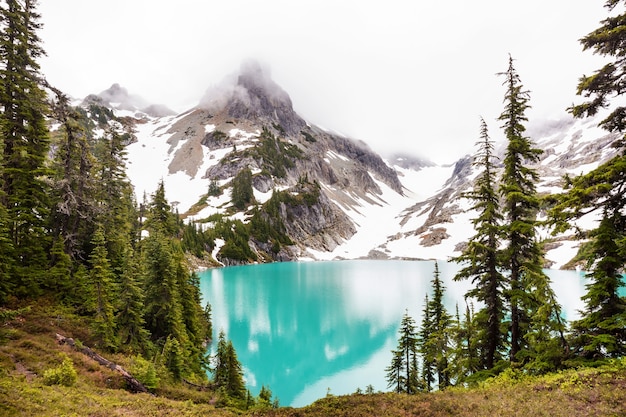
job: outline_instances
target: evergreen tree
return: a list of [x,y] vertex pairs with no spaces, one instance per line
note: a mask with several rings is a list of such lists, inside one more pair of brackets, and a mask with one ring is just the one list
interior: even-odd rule
[[87,138],[86,123],[85,119],[81,113],[70,106],[69,99],[65,94],[51,86],[47,86],[55,93],[56,99],[51,105],[53,116],[61,125],[55,135],[56,143],[53,162],[53,174],[52,179],[53,197],[52,228],[55,234],[63,244],[64,250],[73,260],[83,261],[86,257],[85,250],[90,240],[89,236],[93,233],[97,202],[96,189],[92,171],[95,161]]
[[177,221],[165,194],[165,188],[163,180],[161,180],[158,185],[156,190],[149,205],[144,227],[148,230],[151,235],[156,234],[160,234],[165,237],[173,237],[177,232]]
[[0,185],[3,191],[0,195],[1,203],[6,211],[7,220],[6,225],[12,245],[12,257],[10,278],[13,292],[20,296],[37,294],[47,267],[47,253],[49,246],[47,223],[50,210],[49,191],[44,179],[49,173],[45,163],[49,147],[49,138],[45,117],[48,110],[37,61],[44,54],[37,32],[41,26],[36,8],[36,0],[7,0],[0,10],[0,98],[0,150],[1,158]]
[[[589,232],[588,236],[591,240],[588,263],[591,281],[587,286],[587,292],[584,296],[585,308],[581,319],[573,323],[573,351],[582,358],[593,359],[608,357],[622,357],[626,352],[626,301],[617,291],[624,284],[622,274],[626,261],[625,243],[626,239],[624,215],[626,202],[624,191],[626,187],[626,138],[624,134],[626,126],[626,107],[619,105],[614,107],[608,116],[599,123],[607,131],[621,134],[614,144],[619,151],[617,155],[591,172],[572,179],[566,178],[567,192],[560,196],[550,215],[557,225],[555,231],[564,231],[577,219],[589,213],[597,213],[601,219],[597,227]],[[626,52],[626,12],[604,19],[601,26],[581,39],[584,50],[590,49],[599,55],[613,58],[612,62],[608,63],[591,75],[581,77],[578,84],[578,94],[586,96],[589,100],[569,108],[575,117],[583,118],[596,115],[602,109],[612,107],[610,97],[624,95],[623,85],[625,80],[626,61],[622,58]],[[605,6],[611,11],[625,1],[607,0]]]
[[436,347],[431,337],[435,330],[430,308],[430,303],[428,295],[425,295],[424,306],[421,325],[418,334],[418,350],[422,358],[422,388],[429,393],[433,388],[433,384],[435,380],[436,360],[435,362],[436,351]]
[[401,393],[406,392],[406,382],[404,378],[405,364],[404,356],[402,350],[392,350],[392,360],[390,365],[385,369],[386,373],[386,379],[388,383],[388,388],[393,388],[395,393]]
[[146,270],[145,293],[145,318],[147,327],[154,339],[164,341],[168,336],[172,336],[185,346],[188,339],[183,319],[183,314],[178,277],[178,267],[176,249],[172,242],[161,235],[157,234],[146,239],[143,243],[143,249],[145,254]]
[[413,365],[416,363],[415,359],[417,355],[417,336],[415,326],[415,321],[408,315],[408,311],[405,311],[400,327],[400,338],[398,342],[398,350],[402,350],[405,363],[405,368],[406,394],[412,394],[416,393],[418,388],[416,383],[417,379],[418,369]]
[[[126,248],[129,242],[133,240],[133,223],[137,217],[136,208],[133,189],[126,175],[126,141],[128,134],[118,131],[122,128],[115,123],[105,129],[105,135],[97,142],[95,151],[98,162],[96,166],[97,171],[98,195],[99,206],[98,219],[103,226],[107,237],[107,248],[113,269],[119,275],[125,259]],[[162,182],[160,192],[164,193]]]
[[175,380],[180,381],[185,373],[184,358],[184,352],[177,338],[170,335],[168,336],[164,345],[162,355],[165,366]]
[[231,341],[228,341],[227,346],[226,354],[228,366],[228,382],[226,388],[227,393],[234,398],[244,398],[245,394],[245,387],[243,379],[243,370],[241,364],[238,359],[235,349]]
[[[398,346],[396,350],[392,351],[393,355],[391,365],[386,369],[387,375],[388,387],[395,386],[396,392],[403,392],[409,394],[413,394],[418,391],[417,346],[417,337],[414,319],[408,315],[408,311],[405,311],[399,329],[399,334]],[[404,375],[400,374],[404,371]]]
[[244,399],[246,391],[243,379],[243,373],[242,368],[233,345],[231,341],[227,341],[223,330],[221,330],[218,337],[217,350],[214,358],[215,364],[213,372],[214,374],[214,383],[218,388],[222,388],[227,395],[234,398]]
[[502,238],[500,205],[497,190],[496,170],[494,165],[493,142],[490,140],[486,122],[481,117],[481,140],[479,144],[479,151],[473,164],[482,170],[475,182],[474,190],[463,195],[475,203],[472,208],[477,212],[477,217],[472,220],[476,234],[472,237],[461,255],[453,260],[463,265],[454,278],[456,280],[471,279],[474,286],[467,292],[466,297],[474,298],[485,306],[477,316],[477,327],[485,335],[476,340],[480,344],[478,348],[481,353],[481,368],[490,370],[499,359],[504,348],[506,335],[501,332],[501,323],[504,319],[505,303],[503,292],[505,285],[505,277],[501,272],[503,268],[500,252]]
[[61,298],[67,300],[70,298],[72,284],[71,280],[72,268],[72,263],[69,255],[65,253],[62,240],[59,236],[54,242],[50,254],[51,264],[47,274],[46,287],[47,287]]
[[432,283],[433,296],[429,303],[428,307],[431,323],[432,332],[428,336],[428,342],[431,346],[434,362],[437,374],[438,388],[442,389],[450,385],[450,378],[448,365],[449,345],[449,335],[451,331],[451,317],[446,311],[443,300],[444,296],[445,288],[440,278],[440,274],[437,261],[435,264],[434,277]]
[[252,185],[252,173],[248,167],[239,172],[232,181],[231,201],[235,207],[241,210],[246,208],[250,203],[254,201],[254,197]]
[[213,359],[214,365],[212,370],[213,374],[213,381],[216,387],[223,387],[227,385],[228,375],[226,355],[227,345],[226,337],[224,331],[220,330],[216,347],[216,353]]
[[500,191],[504,201],[503,211],[506,220],[504,230],[508,245],[504,252],[505,264],[510,274],[509,278],[508,299],[510,307],[510,360],[528,362],[542,354],[545,338],[555,336],[564,330],[560,318],[560,308],[550,287],[548,277],[542,272],[543,258],[543,251],[536,235],[536,217],[539,207],[539,200],[536,190],[536,184],[539,178],[537,171],[527,165],[538,161],[541,150],[533,147],[531,140],[524,135],[526,118],[525,113],[529,106],[529,93],[525,90],[514,67],[512,57],[509,57],[509,65],[507,71],[501,74],[505,77],[505,108],[499,119],[504,123],[502,127],[508,141],[504,161],[504,170],[501,178]]
[[116,317],[119,345],[126,351],[133,352],[146,353],[149,349],[149,344],[150,334],[145,327],[145,321],[143,316],[144,296],[141,286],[141,280],[144,276],[142,269],[142,265],[138,256],[136,257],[131,247],[129,246],[126,253],[123,271],[120,277],[118,313]]
[[101,228],[98,228],[94,234],[92,241],[94,247],[89,260],[91,266],[90,275],[92,299],[92,304],[95,309],[93,327],[93,332],[98,341],[99,346],[104,349],[110,350],[114,350],[117,345],[115,334],[114,299],[116,292],[114,281],[114,275],[111,270],[107,255],[105,238]]
[[626,258],[624,231],[626,224],[626,217],[620,212],[615,212],[610,216],[605,213],[599,226],[591,235],[592,240],[592,258],[589,263],[593,265],[593,269],[589,276],[592,282],[587,285],[587,292],[582,298],[585,303],[585,307],[582,318],[572,324],[574,332],[574,342],[580,355],[588,359],[596,359],[604,357],[618,358],[623,356],[626,352],[626,299],[618,294],[619,288],[625,286],[622,273]]

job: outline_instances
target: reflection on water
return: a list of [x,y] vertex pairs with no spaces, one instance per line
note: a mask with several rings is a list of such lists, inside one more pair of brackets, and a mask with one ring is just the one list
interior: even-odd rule
[[[215,333],[223,329],[232,342],[245,369],[245,378],[250,389],[256,395],[262,385],[268,385],[283,405],[302,406],[326,395],[328,388],[334,394],[351,393],[370,384],[377,390],[386,390],[384,370],[391,358],[390,352],[396,345],[398,327],[405,310],[419,323],[425,294],[430,291],[430,281],[433,277],[434,261],[342,261],[338,262],[278,263],[213,269],[201,273],[201,293],[212,304]],[[568,271],[549,271],[555,291],[568,319],[576,318],[584,288],[582,274]],[[464,294],[472,283],[451,281],[458,267],[454,264],[440,263],[441,277],[446,286],[446,306],[453,314],[456,303],[464,310]]]

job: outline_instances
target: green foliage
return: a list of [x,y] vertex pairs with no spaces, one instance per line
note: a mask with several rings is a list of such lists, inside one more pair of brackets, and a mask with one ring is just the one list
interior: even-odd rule
[[[513,59],[509,56],[509,68],[502,74],[505,78],[505,109],[498,119],[504,122],[503,127],[508,143],[503,164],[504,168],[500,182],[500,193],[503,199],[503,213],[505,218],[503,233],[508,244],[503,253],[505,268],[510,272],[506,294],[510,307],[510,357],[512,362],[519,361],[534,369],[542,369],[547,365],[546,354],[552,357],[549,362],[557,366],[565,353],[564,325],[561,320],[561,312],[548,278],[542,270],[543,250],[538,240],[536,230],[537,225],[536,218],[540,203],[536,190],[536,184],[539,178],[537,171],[527,165],[537,162],[542,150],[533,147],[532,141],[524,135],[526,118],[525,112],[529,107],[529,93],[524,90],[518,74],[513,65]],[[560,336],[561,348],[555,350],[550,339]]]
[[182,248],[185,252],[190,253],[199,258],[202,258],[205,254],[213,249],[214,245],[214,241],[210,233],[207,233],[202,230],[202,226],[197,224],[194,222],[189,222],[184,225],[182,229],[182,236],[181,240]]
[[283,178],[287,175],[287,170],[295,167],[295,160],[303,157],[302,151],[295,145],[286,143],[275,137],[268,129],[264,127],[259,138],[259,144],[253,148],[245,151],[254,158],[260,161],[261,168],[276,177]]
[[[597,227],[586,234],[590,240],[581,252],[586,257],[591,281],[583,298],[585,305],[582,318],[573,323],[572,349],[576,356],[570,362],[592,361],[623,356],[626,351],[626,301],[617,291],[624,284],[622,275],[626,261],[626,254],[624,250],[626,223],[624,212],[626,201],[623,191],[626,184],[626,157],[624,153],[626,142],[623,135],[626,128],[624,107],[618,104],[600,124],[605,130],[622,134],[613,145],[620,150],[615,157],[588,173],[574,178],[566,177],[566,192],[558,196],[551,212],[551,217],[557,233],[568,229],[573,221],[589,213],[596,213],[601,219]],[[569,109],[574,116],[581,118],[596,115],[601,109],[611,107],[610,98],[614,95],[618,97],[624,94],[623,88],[625,63],[623,57],[625,51],[624,42],[626,38],[626,14],[622,12],[603,20],[601,26],[584,37],[580,41],[584,49],[591,49],[598,54],[613,59],[592,75],[580,77],[577,92],[588,100]],[[612,12],[621,1],[611,0],[604,4]]]
[[314,136],[313,136],[309,133],[303,130],[302,129],[301,133],[304,137],[307,142],[313,143],[317,142],[317,141]]
[[223,192],[216,179],[212,179],[209,184],[208,190],[207,194],[210,196],[216,197],[220,196]]
[[77,373],[74,367],[73,361],[69,357],[65,356],[60,366],[46,370],[43,375],[43,381],[45,385],[61,385],[69,387],[75,385],[77,378]]
[[163,348],[162,355],[162,362],[175,380],[180,381],[185,373],[184,364],[184,352],[179,341],[176,337],[168,336]]
[[137,355],[132,358],[130,367],[129,368],[129,372],[140,382],[151,391],[159,387],[159,379],[156,371],[156,367],[154,363],[145,359],[141,355]]
[[250,238],[249,225],[245,224],[239,220],[230,220],[222,219],[215,224],[215,233],[226,241],[218,253],[218,257],[223,258],[246,262],[257,260],[257,257],[248,244]]
[[118,339],[120,348],[124,351],[146,353],[150,352],[150,333],[146,328],[146,324],[143,316],[144,312],[144,295],[141,286],[142,281],[145,275],[143,270],[143,266],[140,259],[134,255],[132,248],[128,248],[126,254],[124,267],[120,278],[119,291],[120,295],[118,306],[118,310],[116,318]]
[[231,199],[232,203],[237,209],[242,210],[246,208],[254,201],[254,197],[252,185],[252,174],[249,168],[245,168],[238,173],[232,181]]
[[114,297],[116,292],[114,280],[114,275],[111,270],[107,254],[104,235],[100,227],[94,235],[92,242],[94,248],[91,254],[90,259],[91,268],[90,273],[91,298],[90,303],[93,307],[94,311],[93,331],[100,347],[107,350],[114,350],[117,346],[117,341],[115,337]]
[[165,187],[162,179],[159,183],[150,203],[147,216],[144,227],[152,234],[160,234],[166,237],[172,237],[176,235],[178,230],[178,225],[177,220],[165,195]]
[[463,195],[474,203],[472,208],[477,211],[477,217],[472,221],[476,234],[472,237],[461,255],[453,260],[463,266],[455,276],[454,280],[471,279],[474,286],[466,293],[466,297],[474,298],[484,305],[476,317],[478,333],[474,341],[468,340],[468,345],[474,342],[477,350],[481,352],[480,365],[483,369],[491,369],[496,361],[501,358],[501,353],[504,349],[506,336],[500,327],[504,317],[505,302],[503,293],[507,279],[502,275],[503,261],[500,251],[502,236],[500,204],[496,188],[497,184],[493,143],[489,137],[486,122],[481,118],[481,140],[478,144],[480,149],[473,164],[482,170],[475,182],[474,189]]
[[11,250],[3,255],[10,269],[7,285],[13,294],[22,297],[41,295],[41,283],[48,265],[47,253],[51,242],[47,229],[47,223],[51,208],[48,189],[45,179],[50,173],[46,160],[49,148],[49,134],[46,124],[47,105],[45,92],[42,87],[38,59],[44,52],[40,45],[40,40],[36,32],[40,28],[39,17],[35,10],[36,2],[9,1],[0,10],[0,20],[3,24],[0,34],[0,54],[2,61],[0,68],[0,161],[0,203],[3,207],[2,217],[7,216],[0,234],[7,232],[12,245],[1,248]]
[[239,361],[234,347],[231,341],[226,340],[223,330],[219,333],[216,353],[214,358],[213,379],[214,383],[218,388],[222,389],[227,396],[238,399],[243,399],[247,396],[243,380],[243,374],[242,367]]
[[96,161],[92,152],[93,144],[88,141],[89,134],[87,118],[85,112],[71,107],[69,97],[51,86],[57,100],[52,101],[52,116],[60,123],[60,127],[54,134],[55,144],[52,164],[53,172],[51,178],[53,209],[51,214],[53,230],[58,237],[54,244],[62,242],[64,251],[73,259],[82,259],[86,257],[86,251],[98,212],[99,196],[108,197],[99,192],[95,176],[96,170]]

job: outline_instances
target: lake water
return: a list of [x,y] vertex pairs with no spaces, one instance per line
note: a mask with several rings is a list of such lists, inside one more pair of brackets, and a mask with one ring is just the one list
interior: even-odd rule
[[[244,369],[247,385],[255,396],[263,385],[268,385],[283,406],[304,406],[329,393],[337,395],[351,393],[360,387],[363,391],[370,384],[377,390],[387,391],[384,370],[391,362],[391,350],[396,348],[400,321],[406,309],[419,325],[425,295],[430,292],[434,269],[434,261],[357,261],[275,263],[213,269],[199,273],[202,296],[212,304],[214,336],[222,329],[233,344]],[[585,278],[582,272],[548,270],[554,289],[568,319],[577,319],[577,310],[583,307],[580,297],[585,293]],[[440,276],[446,287],[446,306],[452,315],[458,303],[461,313],[465,311],[464,294],[472,283],[452,281],[458,265],[439,262]]]

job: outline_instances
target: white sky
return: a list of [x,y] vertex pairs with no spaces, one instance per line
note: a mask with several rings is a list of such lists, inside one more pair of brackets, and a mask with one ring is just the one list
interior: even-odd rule
[[45,28],[39,33],[48,56],[40,60],[42,71],[51,83],[76,98],[103,91],[116,82],[153,103],[161,103],[181,112],[197,104],[207,88],[216,85],[226,76],[237,71],[242,60],[254,57],[271,68],[272,78],[290,94],[296,111],[307,120],[364,141],[379,152],[402,149],[429,157],[438,163],[449,163],[472,151],[479,134],[479,116],[485,117],[493,140],[501,138],[497,116],[501,113],[504,88],[496,73],[506,70],[510,52],[525,88],[531,91],[530,124],[545,118],[560,118],[571,103],[582,101],[575,93],[578,78],[599,68],[605,61],[582,48],[577,40],[598,27],[607,14],[603,0],[384,0],[167,0],[41,0],[39,8]]

